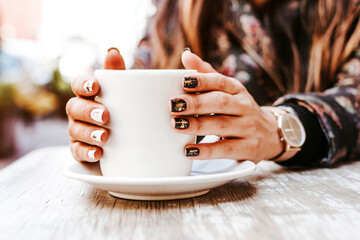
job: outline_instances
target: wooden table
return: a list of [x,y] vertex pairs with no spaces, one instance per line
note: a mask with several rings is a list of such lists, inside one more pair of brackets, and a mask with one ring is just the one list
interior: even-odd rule
[[270,162],[261,162],[254,174],[213,190],[206,195],[190,199],[167,201],[132,201],[114,198],[104,191],[92,187],[84,183],[65,178],[62,174],[62,168],[72,161],[68,147],[55,147],[40,149],[32,152],[0,171],[0,239],[145,239],[205,239],[209,240],[238,239],[360,239],[360,162],[347,163],[332,169],[306,169],[288,170]]

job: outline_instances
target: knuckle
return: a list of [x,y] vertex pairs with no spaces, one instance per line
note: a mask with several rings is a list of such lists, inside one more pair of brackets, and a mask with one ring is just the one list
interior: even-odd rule
[[201,105],[199,99],[197,97],[193,97],[191,101],[194,108],[195,112],[199,112],[201,106],[199,105]]
[[234,149],[232,145],[230,144],[224,144],[223,147],[223,151],[225,155],[232,155],[232,154],[234,151]]
[[73,154],[75,152],[74,149],[75,151],[74,145],[75,147],[75,143],[73,142],[71,142],[70,145],[70,150]]
[[227,85],[227,78],[221,74],[217,74],[217,76],[216,76],[219,86],[220,89],[225,89]]
[[248,131],[247,129],[248,135],[253,134],[257,132],[257,127],[255,125],[248,127]]
[[68,125],[68,129],[69,137],[72,139],[74,139],[75,123],[73,121],[69,121]]
[[78,148],[79,150],[80,144],[77,142],[73,142],[75,143],[71,143],[70,148],[73,158],[77,161],[80,161],[81,159],[78,153]]
[[244,85],[242,84],[237,80],[236,79],[236,83],[235,87],[236,85],[235,89],[237,89],[239,93],[247,91]]
[[211,64],[207,62],[205,62],[205,65],[207,69],[212,69],[213,68]]
[[76,152],[77,154],[78,150],[82,147],[81,146],[80,142],[74,142],[72,145],[74,152]]
[[218,103],[221,110],[225,109],[229,104],[230,103],[230,99],[229,95],[224,93],[220,93],[218,97]]
[[256,153],[259,147],[260,143],[258,139],[253,139],[249,141],[249,149],[251,152]]
[[75,93],[77,82],[79,82],[79,77],[74,78],[71,82],[71,88],[74,93]]
[[227,128],[230,124],[230,122],[228,118],[224,116],[220,116],[219,118],[218,116],[218,122],[217,120],[218,128],[223,129]]
[[214,157],[214,149],[211,144],[209,146],[208,144],[206,148],[205,149],[205,153],[204,155],[205,159],[213,159]]
[[252,101],[248,98],[242,98],[240,101],[239,105],[243,108],[250,109],[252,108]]
[[200,81],[200,85],[202,89],[208,89],[209,87],[209,83],[207,79],[208,74],[207,76],[207,74],[200,73],[199,72],[197,76],[199,83]]
[[234,78],[231,78],[232,82],[232,87],[235,91],[236,92],[240,93],[245,91],[246,89],[244,85],[240,83],[240,81]]
[[79,93],[80,87],[84,81],[85,79],[85,77],[83,76],[79,76],[75,78],[71,81],[71,88],[74,94],[76,94],[78,91]]
[[249,120],[247,124],[248,131],[252,133],[256,133],[257,131],[257,126],[255,122],[256,121],[251,121]]
[[201,124],[199,119],[198,118],[194,118],[191,120],[191,125],[192,123],[194,127],[193,128],[193,132],[194,130],[193,134],[199,133],[201,130]]
[[82,119],[87,119],[90,114],[91,109],[90,108],[92,107],[86,106],[80,109],[80,116],[82,116]]
[[73,107],[74,103],[75,105],[76,97],[74,97],[70,99],[69,100],[66,105],[65,110],[66,110],[66,114],[69,116],[71,115],[71,111]]

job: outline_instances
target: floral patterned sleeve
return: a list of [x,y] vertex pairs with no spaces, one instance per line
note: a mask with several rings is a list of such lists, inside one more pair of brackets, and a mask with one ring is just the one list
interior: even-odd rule
[[[304,109],[308,110],[318,121],[323,133],[326,137],[327,143],[326,151],[323,156],[311,160],[311,164],[305,164],[303,165],[324,166],[329,166],[340,161],[360,153],[360,98],[360,47],[353,54],[351,58],[344,65],[341,72],[338,75],[337,83],[334,87],[329,89],[322,93],[298,94],[292,94],[286,95],[277,100],[273,105],[293,105],[300,106]],[[315,144],[314,139],[308,139],[306,140]],[[313,131],[309,128],[307,132]],[[289,163],[294,160],[291,158]],[[304,163],[308,160],[303,159]]]

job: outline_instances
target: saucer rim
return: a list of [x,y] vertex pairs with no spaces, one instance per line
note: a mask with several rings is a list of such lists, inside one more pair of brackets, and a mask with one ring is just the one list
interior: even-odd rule
[[[248,160],[236,164],[232,169],[226,172],[200,175],[192,176],[168,177],[148,178],[132,178],[106,177],[99,175],[90,175],[78,173],[70,170],[72,166],[77,165],[81,165],[81,163],[74,162],[67,165],[63,170],[63,175],[69,178],[85,182],[99,184],[111,184],[144,185],[160,185],[164,184],[191,183],[195,182],[198,183],[215,182],[222,181],[239,178],[245,175],[256,170],[256,164]],[[248,165],[243,168],[237,170],[235,169],[242,165]]]

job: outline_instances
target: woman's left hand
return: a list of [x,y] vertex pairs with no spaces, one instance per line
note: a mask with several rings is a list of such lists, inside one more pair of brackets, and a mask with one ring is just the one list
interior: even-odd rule
[[216,135],[222,138],[220,141],[213,143],[205,143],[186,145],[185,150],[186,156],[192,159],[225,159],[248,160],[256,162],[265,159],[271,159],[281,152],[283,146],[279,137],[276,119],[268,109],[259,106],[243,85],[237,80],[233,78],[227,77],[215,71],[210,64],[203,61],[196,55],[188,51],[184,51],[182,57],[182,61],[186,69],[196,69],[198,73],[185,76],[184,81],[184,88],[187,94],[172,97],[169,104],[170,111],[173,116],[171,122],[172,126],[176,132],[184,134],[199,135]]

